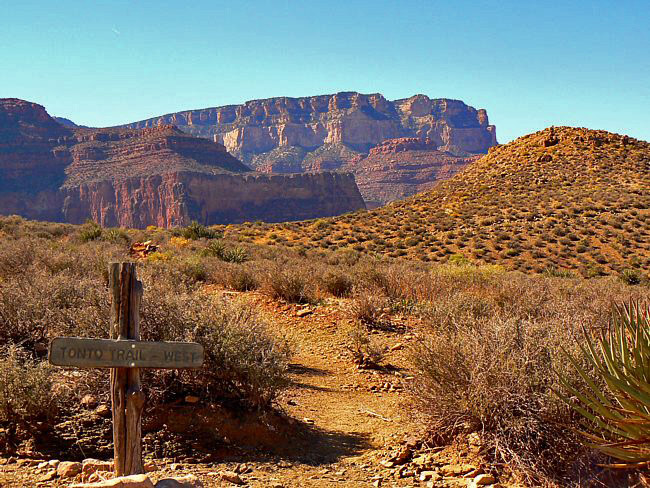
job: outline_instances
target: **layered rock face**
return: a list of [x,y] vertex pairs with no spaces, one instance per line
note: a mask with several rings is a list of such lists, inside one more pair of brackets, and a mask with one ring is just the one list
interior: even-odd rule
[[0,99],[0,207],[5,214],[32,215],[35,219],[46,218],[49,214],[51,207],[56,205],[60,197],[57,193],[58,187],[62,185],[65,179],[65,169],[72,161],[71,155],[63,146],[74,140],[74,134],[50,118],[44,108],[39,105],[16,99]]
[[[489,148],[497,144],[495,127],[490,125],[485,109],[477,110],[458,100],[432,99],[422,94],[390,102],[380,94],[366,95],[354,92],[344,92],[332,95],[296,98],[285,97],[250,101],[243,104],[174,113],[130,124],[132,128],[154,127],[160,124],[175,124],[183,131],[224,144],[227,150],[258,171],[272,173],[288,173],[336,170],[343,168],[356,174],[367,202],[381,204],[428,188],[440,178],[448,177],[467,163],[468,158],[476,154],[486,154]],[[378,156],[378,152],[385,155],[406,150],[405,143],[410,151],[420,151],[410,159],[403,155],[399,159],[403,167],[399,168]],[[387,188],[381,188],[385,181]]]
[[182,171],[116,180],[103,180],[88,182],[63,190],[64,198],[62,208],[63,220],[73,223],[83,223],[89,218],[105,226],[118,226],[134,228],[143,228],[150,225],[165,227],[185,225],[194,220],[209,224],[223,224],[262,220],[268,222],[279,222],[337,215],[365,207],[353,176],[349,174],[326,173],[298,175],[232,174],[215,174]]
[[352,175],[339,174],[299,175],[263,175],[255,173],[226,151],[223,145],[188,135],[170,124],[138,130],[121,128],[93,129],[65,126],[52,119],[40,105],[14,99],[0,99],[0,213],[21,215],[27,218],[81,223],[90,218],[106,226],[144,227],[148,225],[167,226],[184,225],[195,219],[206,224],[238,222],[249,220],[284,221],[335,215],[365,207]]
[[409,138],[389,139],[371,149],[369,155],[350,161],[344,168],[354,172],[359,189],[368,207],[374,208],[395,200],[399,200],[430,189],[440,181],[450,178],[470,163],[476,160],[481,156],[458,157],[446,152],[438,151],[434,142],[429,139]]
[[[327,145],[343,145],[354,151],[363,153],[387,139],[406,137],[429,138],[441,151],[484,153],[496,143],[495,127],[490,125],[486,110],[477,110],[458,100],[431,99],[423,94],[391,102],[380,94],[366,95],[354,92],[343,92],[339,94],[297,98],[284,97],[250,101],[243,104],[174,113],[129,124],[133,128],[155,127],[161,124],[175,124],[182,130],[199,136],[210,137],[224,144],[228,151],[254,167],[259,160],[266,161],[262,156],[279,148],[300,148],[307,154]],[[282,161],[282,154],[278,154],[277,160]],[[346,161],[339,160],[339,166]]]

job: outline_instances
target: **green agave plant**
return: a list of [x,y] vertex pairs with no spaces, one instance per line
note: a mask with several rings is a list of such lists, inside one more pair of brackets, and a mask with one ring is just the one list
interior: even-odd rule
[[[650,305],[632,302],[621,306],[616,305],[608,328],[595,342],[588,332],[584,330],[585,346],[580,346],[585,362],[581,362],[565,351],[563,353],[587,385],[582,392],[573,386],[565,376],[560,374],[560,381],[569,395],[556,391],[557,395],[583,417],[581,434],[585,436],[588,445],[620,461],[609,466],[628,468],[650,466]],[[593,371],[587,371],[586,365]]]

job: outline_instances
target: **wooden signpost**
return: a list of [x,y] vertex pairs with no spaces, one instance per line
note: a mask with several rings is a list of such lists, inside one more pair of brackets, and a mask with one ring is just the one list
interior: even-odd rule
[[203,363],[203,346],[195,343],[165,342],[140,342],[139,310],[143,292],[142,283],[137,280],[135,263],[111,263],[109,271],[109,285],[112,292],[112,308],[111,339],[56,338],[50,343],[49,360],[53,365],[83,368],[110,368],[115,474],[121,476],[143,473],[141,433],[141,421],[145,400],[140,381],[139,368],[200,368]]

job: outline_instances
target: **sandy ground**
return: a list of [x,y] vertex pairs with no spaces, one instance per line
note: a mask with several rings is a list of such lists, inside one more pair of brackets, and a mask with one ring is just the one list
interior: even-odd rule
[[[278,407],[310,431],[309,441],[292,443],[290,438],[281,455],[242,451],[223,462],[211,462],[207,464],[184,463],[161,459],[154,460],[156,470],[149,474],[153,480],[193,473],[207,486],[235,486],[221,479],[220,471],[239,471],[241,480],[249,487],[396,486],[424,486],[411,473],[385,467],[379,463],[402,446],[409,435],[420,430],[407,415],[405,388],[410,380],[407,357],[409,346],[417,338],[399,316],[390,318],[395,330],[377,332],[372,335],[389,349],[384,362],[391,367],[381,371],[359,370],[347,348],[350,343],[349,333],[355,325],[343,300],[329,300],[316,306],[305,307],[273,301],[261,294],[249,293],[242,297],[226,292],[231,298],[251,300],[260,306],[277,332],[286,336],[295,350],[291,366],[291,387],[278,398]],[[49,481],[37,481],[48,471],[3,460],[0,466],[0,487],[46,486],[68,486],[73,480],[54,479]],[[438,486],[453,486],[452,479]],[[466,485],[468,480],[461,479],[455,484]]]

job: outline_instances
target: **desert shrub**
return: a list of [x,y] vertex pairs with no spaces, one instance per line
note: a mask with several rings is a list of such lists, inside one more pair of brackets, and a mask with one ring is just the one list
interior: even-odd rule
[[199,342],[205,348],[205,366],[200,370],[175,372],[156,370],[147,371],[148,378],[145,384],[150,385],[154,402],[171,400],[189,391],[199,394],[207,400],[236,400],[257,408],[267,406],[287,383],[287,369],[290,352],[285,340],[272,336],[263,318],[253,307],[242,303],[232,302],[190,292],[189,288],[175,288],[173,284],[164,280],[149,277],[145,281],[145,293],[142,310],[142,340],[179,340]]
[[621,278],[626,284],[631,285],[636,285],[640,284],[643,280],[643,276],[640,270],[634,269],[624,269],[621,274]]
[[208,276],[208,272],[205,264],[203,260],[196,256],[190,256],[181,260],[179,266],[180,272],[192,283],[207,281]]
[[347,348],[351,353],[354,361],[360,368],[376,369],[380,367],[385,355],[386,349],[381,343],[370,336],[366,327],[362,325],[358,325],[349,332],[349,344]]
[[352,278],[346,273],[336,270],[327,270],[320,276],[319,280],[322,287],[329,293],[337,297],[341,297],[348,296],[352,290],[354,284]]
[[385,289],[389,286],[389,280],[386,271],[385,263],[377,259],[363,259],[354,267],[353,271],[356,278],[357,284],[361,287]]
[[353,266],[359,261],[361,254],[355,250],[348,249],[344,249],[328,254],[325,258],[326,262],[331,265],[348,266]]
[[351,303],[351,312],[354,318],[363,324],[371,326],[376,325],[380,323],[385,308],[389,307],[390,303],[388,298],[380,293],[378,290],[364,289],[356,293]]
[[23,239],[19,241],[11,239],[4,239],[3,244],[0,248],[0,277],[5,278],[9,278],[13,276],[24,274],[32,264],[36,257],[35,242],[31,240]]
[[193,246],[191,240],[186,238],[179,235],[174,235],[168,241],[169,245],[175,248],[180,250],[190,248]]
[[239,247],[234,247],[229,250],[225,256],[225,261],[236,263],[243,263],[249,259],[248,253],[245,248]]
[[57,335],[88,336],[97,336],[99,332],[108,330],[107,312],[108,308],[108,295],[101,281],[91,278],[82,278],[66,273],[52,275],[41,269],[31,269],[29,273],[0,284],[0,340],[4,343],[22,344],[31,346],[39,342],[46,343],[51,338]]
[[461,266],[465,266],[471,264],[470,260],[466,257],[461,254],[455,254],[451,256],[450,256],[447,262],[451,265]]
[[52,379],[52,370],[46,362],[32,360],[26,353],[16,346],[3,346],[0,352],[0,422],[10,421],[15,429],[17,423],[23,424],[40,420],[47,420],[53,412]]
[[87,242],[92,241],[98,239],[102,236],[102,230],[101,226],[92,220],[88,220],[81,228],[79,232],[79,237],[82,242]]
[[290,353],[287,343],[271,335],[261,317],[253,307],[242,304],[222,302],[215,308],[217,315],[212,321],[205,321],[192,332],[191,339],[203,344],[207,352],[206,366],[198,375],[202,386],[208,396],[220,398],[234,396],[258,408],[268,406],[280,391],[288,382],[287,370]]
[[101,235],[102,240],[115,243],[122,244],[130,244],[131,240],[128,234],[124,229],[116,228],[110,228],[103,231]]
[[535,486],[569,475],[568,470],[588,464],[592,452],[582,447],[575,432],[576,414],[551,392],[559,387],[558,371],[575,384],[581,384],[581,377],[555,353],[564,347],[573,355],[579,353],[578,333],[580,325],[596,330],[606,327],[610,300],[647,296],[647,290],[628,288],[611,278],[581,281],[574,279],[530,277],[517,273],[499,273],[486,277],[473,276],[451,281],[435,272],[431,300],[420,303],[420,314],[426,325],[412,357],[416,372],[413,401],[428,420],[430,433],[433,439],[448,439],[461,432],[478,431],[484,436],[485,452],[491,453],[494,462],[500,463],[522,476],[525,484]]
[[172,232],[176,235],[190,240],[207,239],[215,239],[223,237],[223,233],[217,231],[209,228],[206,226],[195,221],[192,221],[189,225],[181,229],[176,229]]
[[546,267],[543,273],[547,276],[552,277],[569,278],[574,277],[574,273],[570,270],[558,268],[553,265],[551,265]]
[[243,247],[227,247],[221,240],[217,240],[210,243],[203,251],[203,255],[216,257],[222,261],[236,263],[243,263],[249,259],[248,252]]
[[259,281],[253,272],[240,266],[238,266],[228,271],[226,277],[226,286],[237,291],[248,291],[256,289],[259,287]]
[[147,261],[153,263],[157,263],[169,261],[173,256],[174,255],[170,252],[164,252],[157,251],[153,252],[147,256]]
[[570,425],[570,417],[563,405],[549,400],[549,378],[553,377],[550,355],[559,346],[558,337],[554,337],[544,328],[512,318],[485,319],[463,328],[452,328],[429,333],[417,349],[414,360],[418,372],[417,401],[429,417],[431,433],[443,439],[448,439],[460,432],[483,432],[498,461],[520,470],[535,479],[541,474],[550,473],[558,465],[571,463],[569,457],[575,450],[575,439],[559,426],[563,422]]
[[313,227],[314,229],[319,230],[327,229],[327,228],[331,227],[331,223],[330,222],[323,219],[319,219],[314,222]]
[[279,298],[289,302],[300,303],[305,303],[314,302],[316,298],[313,284],[306,274],[304,269],[294,268],[287,266],[285,267],[275,266],[264,274],[262,283],[264,291],[274,298]]

